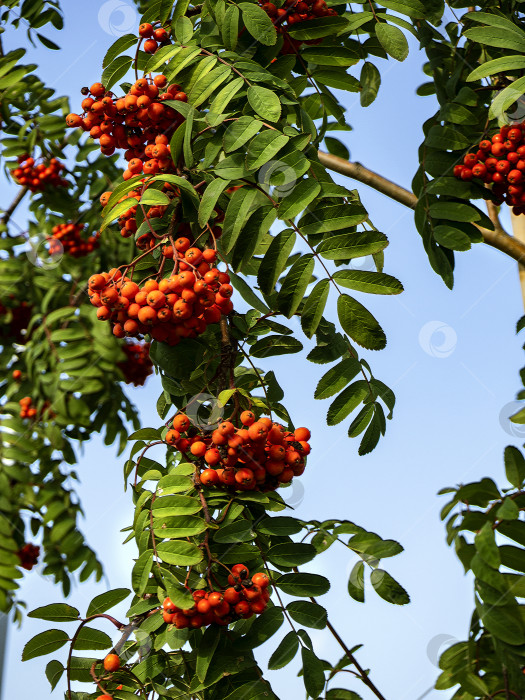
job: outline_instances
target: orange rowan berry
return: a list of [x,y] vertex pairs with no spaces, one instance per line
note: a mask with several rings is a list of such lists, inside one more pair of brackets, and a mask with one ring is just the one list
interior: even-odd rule
[[108,654],[105,658],[103,664],[106,671],[110,672],[114,672],[119,669],[121,664],[119,656],[116,654]]

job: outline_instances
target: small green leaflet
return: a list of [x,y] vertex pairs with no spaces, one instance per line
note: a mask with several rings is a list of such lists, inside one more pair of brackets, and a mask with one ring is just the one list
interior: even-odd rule
[[62,676],[65,669],[63,665],[57,660],[52,660],[47,664],[45,672],[48,680],[51,686],[51,688],[53,691]]
[[175,30],[175,34],[177,41],[183,44],[188,43],[191,39],[193,35],[193,25],[191,21],[188,17],[185,16],[177,18],[174,24]]
[[203,553],[198,546],[190,542],[172,540],[168,542],[163,542],[157,545],[157,553],[161,560],[169,564],[180,566],[190,566],[199,563],[203,557]]
[[384,233],[377,231],[363,231],[360,233],[342,233],[328,237],[317,246],[317,252],[328,260],[349,260],[381,252],[388,244],[388,240]]
[[267,129],[261,132],[250,141],[247,152],[246,161],[246,165],[249,170],[255,170],[260,168],[274,158],[277,154],[289,141],[289,137],[276,130]]
[[288,604],[286,608],[291,617],[299,624],[316,629],[322,629],[326,626],[327,620],[327,613],[326,609],[319,605],[308,601],[295,601]]
[[284,279],[280,290],[277,297],[276,304],[279,309],[286,317],[291,318],[296,312],[304,297],[307,288],[310,284],[315,265],[314,256],[310,254],[299,257],[292,266]]
[[312,650],[304,646],[300,649],[303,663],[303,679],[306,691],[313,698],[318,698],[324,688],[325,682],[324,666],[322,661],[318,658]]
[[370,578],[373,588],[379,596],[388,602],[393,604],[402,605],[406,604],[410,602],[410,597],[402,586],[385,571],[381,569],[374,569],[371,573]]
[[366,380],[358,380],[349,386],[340,393],[329,407],[327,415],[327,425],[335,425],[339,423],[343,420],[363,402],[369,395],[370,391]]
[[197,650],[196,671],[198,678],[203,682],[210,665],[219,641],[220,635],[220,628],[214,625],[206,627],[203,637],[199,642]]
[[146,66],[146,71],[149,72],[155,71],[170,59],[179,54],[182,50],[180,46],[167,45],[159,48],[150,58]]
[[75,608],[67,604],[61,603],[56,604],[52,604],[40,607],[30,612],[27,616],[31,618],[35,618],[49,621],[62,622],[74,621],[79,619],[80,615],[79,611]]
[[188,98],[193,106],[198,107],[208,99],[211,95],[231,74],[231,70],[229,66],[220,65],[196,81],[189,94]]
[[348,593],[353,599],[359,602],[365,602],[364,569],[364,561],[358,561],[353,567],[348,580]]
[[267,46],[271,46],[275,44],[277,40],[277,32],[275,26],[269,16],[262,8],[255,4],[244,2],[238,4],[243,16],[243,21],[249,33],[259,42]]
[[268,670],[276,670],[282,668],[292,661],[296,654],[299,648],[299,640],[297,634],[293,631],[286,634],[277,648],[271,656],[268,662]]
[[280,219],[293,219],[305,209],[317,196],[321,190],[321,186],[315,179],[305,179],[300,181],[284,199],[280,203],[278,211],[278,215]]
[[221,239],[221,245],[227,254],[231,251],[241,232],[244,225],[252,212],[252,208],[260,193],[253,187],[246,186],[235,191],[231,197],[230,201],[227,208],[223,225],[223,233]]
[[222,114],[225,109],[231,101],[243,86],[244,82],[242,78],[238,77],[229,82],[218,92],[210,106],[208,116],[218,114]]
[[313,77],[322,84],[334,88],[354,92],[358,92],[360,89],[360,82],[353,76],[348,74],[345,70],[337,68],[327,69],[317,70],[313,73]]
[[137,43],[137,37],[132,34],[127,34],[118,38],[107,51],[103,60],[102,67],[105,68],[121,54],[129,48]]
[[88,617],[92,615],[104,613],[126,599],[130,594],[129,589],[123,588],[119,588],[108,591],[97,596],[92,600],[88,607],[86,615]]
[[394,277],[385,273],[374,272],[361,270],[342,270],[334,273],[333,278],[337,281],[338,285],[348,288],[363,292],[375,294],[393,295],[401,293],[403,289],[402,283]]
[[316,46],[301,48],[301,55],[303,59],[319,65],[324,65],[343,66],[348,67],[357,63],[359,59],[355,53],[346,48],[333,46],[328,47]]
[[146,588],[153,562],[153,551],[145,551],[137,560],[132,571],[132,586],[137,596],[141,596]]
[[177,579],[170,571],[163,567],[160,570],[167,594],[175,606],[185,609],[192,604],[193,599],[191,594]]
[[231,285],[240,293],[244,300],[254,308],[260,311],[264,314],[268,314],[271,313],[270,309],[264,303],[255,293],[250,285],[241,277],[230,271]]
[[512,70],[521,70],[525,69],[525,56],[519,55],[512,56],[506,56],[486,62],[479,66],[470,73],[467,78],[467,81],[476,81],[494,74]]
[[377,96],[381,81],[381,77],[379,71],[375,65],[365,60],[360,75],[361,91],[360,98],[361,106],[366,107],[372,104]]
[[84,626],[78,635],[75,641],[74,648],[76,650],[102,650],[111,648],[113,643],[110,636],[105,633],[97,629]]
[[228,126],[224,134],[223,141],[224,151],[228,153],[232,152],[243,146],[247,141],[257,134],[263,125],[262,122],[249,116],[245,116],[236,120]]
[[273,91],[263,87],[253,85],[248,88],[247,95],[248,102],[254,111],[263,119],[273,122],[277,122],[281,115],[281,104],[279,98]]
[[520,450],[514,446],[506,446],[504,453],[504,459],[506,475],[509,482],[516,488],[521,488],[525,480],[525,460]]
[[146,205],[165,206],[169,205],[170,201],[166,194],[157,189],[149,188],[142,196],[140,202],[141,204]]
[[241,519],[222,526],[213,536],[214,542],[225,543],[227,544],[250,541],[254,539],[255,534],[252,530],[252,525],[250,521],[243,518]]
[[231,51],[235,50],[239,35],[239,21],[240,13],[238,5],[229,5],[225,13],[220,29],[224,44],[227,49]]
[[379,41],[387,53],[398,61],[403,61],[407,58],[409,51],[408,43],[405,36],[402,31],[398,28],[386,23],[379,23],[375,25],[376,35]]
[[468,235],[464,232],[450,225],[439,225],[433,227],[433,234],[436,242],[445,247],[454,250],[463,251],[471,249],[471,241]]
[[348,358],[343,360],[329,370],[320,380],[315,390],[314,398],[320,400],[328,398],[336,394],[344,388],[361,370],[361,363],[355,358]]
[[296,235],[293,229],[286,229],[278,234],[272,241],[260,265],[257,277],[258,283],[264,294],[271,294],[280,275],[285,268],[286,263],[295,243]]
[[379,3],[382,6],[392,10],[409,16],[413,18],[425,18],[425,8],[419,0],[385,0]]
[[303,348],[302,344],[295,338],[284,335],[269,335],[256,342],[250,349],[250,356],[262,358],[278,355],[294,353],[300,352]]
[[25,646],[22,653],[22,661],[26,661],[40,656],[49,654],[63,647],[69,640],[69,635],[64,631],[55,629],[51,629],[37,635],[30,640]]
[[348,295],[344,294],[339,297],[337,306],[339,320],[344,331],[356,342],[363,347],[372,350],[378,350],[383,349],[386,345],[386,337],[382,329],[375,318],[364,306]]
[[318,282],[306,300],[302,309],[301,316],[301,326],[303,331],[308,338],[312,337],[316,331],[321,320],[329,294],[330,283],[329,280],[323,279]]
[[189,46],[187,47],[183,47],[170,62],[168,68],[165,72],[165,74],[169,81],[172,81],[174,77],[194,59],[200,54],[200,47]]
[[488,565],[494,569],[499,569],[501,561],[499,549],[496,543],[495,534],[491,523],[486,522],[479,532],[475,535],[474,543],[477,551],[481,557]]
[[295,39],[302,40],[307,40],[320,38],[338,33],[348,29],[348,20],[344,17],[335,16],[331,17],[325,17],[316,19],[312,19],[307,22],[294,25],[289,31],[290,35]]
[[207,185],[205,189],[199,206],[198,221],[200,226],[205,226],[209,219],[220,196],[229,185],[229,181],[221,178],[217,178]]
[[516,32],[510,31],[506,28],[494,27],[477,27],[466,30],[462,35],[473,41],[490,46],[521,52],[523,51],[524,42],[525,38],[525,34],[516,28]]
[[128,71],[132,64],[132,58],[125,56],[119,56],[107,66],[103,72],[101,79],[107,91],[118,82]]

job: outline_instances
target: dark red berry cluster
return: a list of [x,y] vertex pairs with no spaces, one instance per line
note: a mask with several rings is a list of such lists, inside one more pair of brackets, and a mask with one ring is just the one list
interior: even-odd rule
[[229,587],[221,591],[206,591],[201,589],[193,591],[194,605],[188,609],[181,609],[174,605],[169,598],[164,599],[162,614],[165,622],[175,625],[177,629],[206,627],[211,624],[225,626],[239,619],[246,619],[264,612],[270,599],[269,578],[265,572],[259,572],[250,577],[248,568],[243,564],[236,564],[232,568],[228,577]]
[[292,27],[305,21],[324,17],[337,15],[337,13],[333,8],[329,8],[325,0],[285,0],[283,7],[278,8],[271,2],[259,2],[260,5],[274,22],[278,32],[282,34],[284,42],[281,51],[282,54],[292,54],[297,53],[299,48],[304,44],[317,44],[321,43],[322,39],[307,40],[305,41],[295,39],[289,36],[288,30]]
[[21,559],[21,567],[27,570],[30,570],[37,564],[40,553],[40,547],[27,543],[17,552],[17,556]]
[[491,185],[492,191],[496,197],[496,204],[500,205],[505,202],[513,208],[513,214],[525,214],[525,122],[519,125],[504,126],[490,139],[485,139],[481,141],[476,152],[469,153],[464,156],[463,163],[454,167],[454,174],[457,178],[467,181],[475,179],[480,180],[487,185]]
[[231,421],[224,421],[211,433],[196,432],[187,415],[180,413],[173,420],[173,428],[168,431],[165,437],[167,443],[174,446],[182,453],[189,452],[196,458],[201,469],[200,480],[203,485],[228,487],[237,490],[274,490],[281,484],[292,482],[293,476],[300,476],[305,470],[306,457],[310,452],[310,431],[306,428],[297,428],[293,434],[266,416],[257,420],[255,414],[249,410],[243,412],[240,417],[242,427],[237,429]]
[[124,375],[126,383],[136,386],[143,386],[148,376],[152,374],[154,368],[149,355],[150,343],[139,343],[126,341],[122,347],[127,359],[117,364]]
[[64,223],[53,226],[52,231],[52,236],[48,237],[49,247],[49,251],[51,255],[58,255],[63,252],[76,258],[84,256],[94,251],[99,245],[98,234],[92,235],[85,239],[83,237],[85,227],[81,224],[76,223]]
[[36,162],[34,158],[27,155],[18,157],[19,166],[10,171],[19,184],[28,187],[32,192],[43,191],[47,186],[58,187],[67,187],[68,183],[61,174],[65,166],[55,158],[48,160],[40,159],[40,162]]

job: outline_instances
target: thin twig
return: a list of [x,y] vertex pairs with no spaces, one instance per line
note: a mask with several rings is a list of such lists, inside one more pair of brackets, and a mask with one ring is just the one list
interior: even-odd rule
[[29,190],[28,187],[24,186],[25,187],[21,187],[11,204],[5,212],[0,220],[1,225],[2,224],[6,226],[12,215],[20,203],[23,199],[25,195]]

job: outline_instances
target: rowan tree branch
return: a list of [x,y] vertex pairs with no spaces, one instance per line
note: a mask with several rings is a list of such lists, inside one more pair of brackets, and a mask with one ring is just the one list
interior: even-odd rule
[[[399,185],[368,169],[359,163],[354,163],[319,150],[318,156],[321,163],[329,169],[363,183],[411,209],[415,209],[418,199],[413,193]],[[498,249],[519,262],[525,261],[525,244],[505,232],[499,221],[496,208],[491,202],[487,202],[490,217],[494,224],[494,231],[475,225],[480,231],[486,244]]]

